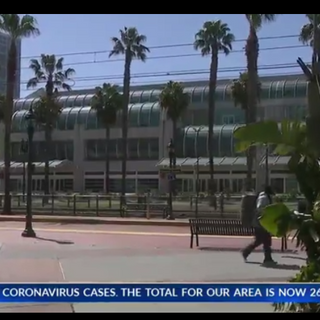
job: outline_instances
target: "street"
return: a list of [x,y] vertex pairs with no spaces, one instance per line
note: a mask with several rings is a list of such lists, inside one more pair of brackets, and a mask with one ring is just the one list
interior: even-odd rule
[[[289,240],[290,250],[285,253],[277,252],[273,254],[279,264],[274,268],[266,268],[260,265],[263,258],[261,251],[252,254],[247,264],[244,263],[238,251],[251,239],[243,237],[200,237],[200,248],[189,249],[190,236],[188,227],[109,225],[75,225],[56,223],[35,223],[35,229],[38,239],[27,239],[20,236],[23,226],[20,222],[2,222],[0,228],[0,241],[1,245],[0,256],[0,281],[5,282],[243,282],[284,281],[294,274],[304,262],[303,254],[295,252]],[[226,311],[239,312],[244,311],[261,312],[272,311],[272,306],[265,304],[137,304],[109,304],[105,304],[21,305],[0,305],[0,312],[80,312],[147,311],[191,311],[216,312]],[[280,240],[274,240],[274,249],[280,249]]]

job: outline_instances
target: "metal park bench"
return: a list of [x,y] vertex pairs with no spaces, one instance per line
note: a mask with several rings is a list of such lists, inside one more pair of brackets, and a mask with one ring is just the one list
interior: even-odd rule
[[[189,219],[190,231],[191,236],[190,241],[190,248],[194,248],[193,247],[194,236],[196,240],[196,246],[199,247],[199,235],[212,235],[235,236],[254,236],[254,228],[250,227],[243,226],[240,220],[234,219]],[[287,248],[287,238],[283,236],[281,243],[281,251],[285,251]]]

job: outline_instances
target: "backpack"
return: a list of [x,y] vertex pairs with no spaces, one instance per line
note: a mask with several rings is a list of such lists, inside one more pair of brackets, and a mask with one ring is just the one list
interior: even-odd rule
[[247,227],[251,227],[252,225],[253,220],[256,214],[256,208],[257,194],[253,192],[248,192],[242,196],[241,203],[240,215],[240,219],[242,223],[242,225]]

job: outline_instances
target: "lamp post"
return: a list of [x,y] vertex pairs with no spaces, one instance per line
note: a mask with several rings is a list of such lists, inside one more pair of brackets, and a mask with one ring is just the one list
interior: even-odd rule
[[34,121],[35,117],[31,105],[29,110],[25,117],[27,123],[28,145],[28,154],[27,177],[27,192],[26,197],[27,202],[26,205],[26,220],[25,229],[22,234],[22,237],[36,237],[35,233],[32,226],[32,184],[33,162],[33,145],[34,125]]
[[23,156],[22,163],[23,167],[22,176],[22,188],[23,202],[25,202],[26,181],[26,158],[25,160],[26,155],[28,152],[28,142],[23,139],[21,141],[20,148],[20,152]]
[[169,181],[169,215],[167,216],[167,220],[173,220],[175,219],[173,215],[173,209],[172,202],[174,181],[175,177],[173,172],[175,168],[176,164],[176,158],[174,144],[172,139],[170,139],[170,141],[167,146],[168,153],[169,157],[169,166],[170,170]]

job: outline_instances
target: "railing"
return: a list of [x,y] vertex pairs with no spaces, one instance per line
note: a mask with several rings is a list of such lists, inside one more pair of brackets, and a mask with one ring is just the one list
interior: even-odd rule
[[[62,215],[110,217],[132,217],[161,218],[165,218],[168,212],[168,196],[141,195],[129,195],[122,201],[120,195],[110,195],[92,194],[88,195],[74,194],[52,194],[48,195],[38,194],[32,195],[32,212],[36,215]],[[241,195],[232,196],[223,200],[222,207],[218,196],[214,202],[206,197],[197,197],[188,195],[182,196],[173,197],[173,213],[176,218],[190,218],[194,217],[211,218],[218,217],[235,219],[240,217],[240,207]],[[13,214],[24,214],[26,210],[26,197],[21,194],[13,194],[11,197],[11,205]],[[3,207],[4,203],[4,195],[0,193],[0,211]],[[293,208],[296,208],[296,201],[286,203]]]

